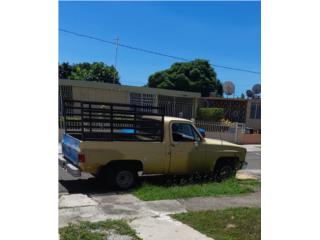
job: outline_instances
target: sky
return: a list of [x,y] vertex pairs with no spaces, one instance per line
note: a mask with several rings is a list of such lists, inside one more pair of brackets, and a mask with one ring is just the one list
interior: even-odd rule
[[[260,2],[249,2],[59,2],[59,28],[104,39],[112,42],[118,37],[121,44],[132,46],[192,60],[197,58],[206,59],[212,64],[244,69],[260,72],[261,64],[261,19]],[[146,84],[150,75],[157,71],[166,69],[179,60],[145,53],[125,48],[118,47],[117,68],[120,75],[120,82],[124,85],[142,86]],[[79,37],[59,31],[59,63],[66,62],[72,63],[101,61],[109,65],[114,65],[116,48],[114,45]],[[239,96],[255,84],[261,82],[261,75],[225,69],[213,66],[221,82],[232,81],[236,86],[235,95]]]

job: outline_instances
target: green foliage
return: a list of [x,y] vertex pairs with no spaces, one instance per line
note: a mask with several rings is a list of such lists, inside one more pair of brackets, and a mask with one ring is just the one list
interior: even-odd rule
[[172,217],[190,226],[200,232],[214,239],[219,240],[237,240],[241,239],[250,240],[256,240],[261,239],[261,208],[229,208],[224,210],[208,211],[191,212],[183,213],[172,215]]
[[197,114],[198,119],[202,120],[213,121],[217,122],[218,121],[222,120],[224,117],[224,109],[222,108],[199,108],[198,111],[198,116]]
[[72,67],[69,63],[65,63],[65,62],[61,64],[59,64],[59,79],[68,79],[71,75],[72,71]]
[[198,59],[188,62],[179,62],[174,64],[168,69],[154,73],[149,77],[147,86],[150,87],[168,89],[188,91],[196,92],[200,92],[203,97],[208,97],[211,91],[217,96],[222,96],[223,92],[222,84],[217,78],[217,74],[207,60]]
[[245,180],[241,180],[231,179],[220,183],[216,182],[201,183],[182,185],[183,186],[177,185],[168,186],[149,184],[150,183],[145,184],[138,188],[133,191],[133,194],[140,199],[146,201],[160,200],[167,199],[174,199],[196,197],[212,196],[231,195],[254,192],[261,182],[254,180],[247,181]]
[[103,240],[108,239],[112,231],[120,235],[129,236],[134,240],[141,240],[137,235],[136,237],[136,232],[132,229],[130,227],[127,223],[122,220],[105,220],[107,221],[95,222],[95,223],[84,221],[86,222],[81,222],[77,224],[69,224],[68,226],[64,227],[59,230],[61,240],[79,240],[77,239],[86,240]]
[[113,83],[115,77],[115,82],[116,84],[120,84],[119,79],[119,75],[117,71],[114,67],[115,66],[109,66],[105,64],[102,62],[97,62],[89,63],[83,62],[85,63],[81,63],[70,65],[69,63],[65,63],[59,64],[59,78],[62,79],[80,80],[91,81],[111,83]]

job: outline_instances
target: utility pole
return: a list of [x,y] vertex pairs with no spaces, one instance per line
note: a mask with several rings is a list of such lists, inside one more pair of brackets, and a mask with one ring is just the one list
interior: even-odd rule
[[113,84],[115,84],[116,78],[117,64],[117,59],[118,51],[119,41],[119,37],[117,36],[116,40],[115,38],[116,43],[116,47],[115,58],[115,70],[114,75]]

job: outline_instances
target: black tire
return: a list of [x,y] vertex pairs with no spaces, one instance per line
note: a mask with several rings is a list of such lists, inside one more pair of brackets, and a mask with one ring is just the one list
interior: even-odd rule
[[228,179],[231,178],[235,177],[236,173],[236,168],[234,163],[228,162],[222,163],[224,162],[219,162],[214,171],[214,177],[216,181],[220,182]]
[[137,178],[138,178],[137,172],[134,168],[126,167],[120,167],[114,166],[103,171],[103,180],[106,185],[110,188],[118,190],[126,190],[131,188],[135,186],[137,182]]

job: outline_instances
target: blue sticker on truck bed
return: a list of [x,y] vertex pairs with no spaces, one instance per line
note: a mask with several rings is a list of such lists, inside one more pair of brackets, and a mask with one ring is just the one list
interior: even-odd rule
[[79,165],[78,154],[79,152],[80,140],[74,138],[68,134],[64,134],[62,142],[62,152],[65,158],[73,163],[73,164],[78,165]]

